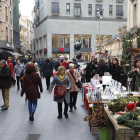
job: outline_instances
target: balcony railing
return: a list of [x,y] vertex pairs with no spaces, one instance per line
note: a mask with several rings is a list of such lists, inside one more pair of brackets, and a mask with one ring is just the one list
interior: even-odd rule
[[116,17],[123,17],[123,11],[116,11]]
[[77,11],[76,12],[74,8],[74,15],[77,16],[81,16],[82,14],[82,10],[81,8],[79,12],[79,10]]
[[125,0],[116,0],[116,2],[121,3]]
[[6,14],[6,20],[8,23],[8,16]]

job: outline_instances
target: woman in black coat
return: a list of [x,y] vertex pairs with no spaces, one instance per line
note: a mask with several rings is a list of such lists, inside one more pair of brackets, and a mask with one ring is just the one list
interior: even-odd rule
[[107,72],[108,72],[105,61],[102,59],[100,59],[98,64],[97,71],[97,75],[98,73],[100,77],[104,76],[104,73]]
[[116,80],[116,81],[120,82],[121,76],[121,66],[120,66],[117,58],[114,58],[112,61],[112,65],[111,69],[112,79]]
[[46,79],[46,81],[47,91],[49,89],[50,83],[50,78],[53,74],[53,64],[52,60],[51,60],[48,58],[47,58],[44,63],[43,66],[43,77],[47,78]]
[[95,65],[94,64],[94,60],[93,60],[87,65],[86,70],[86,82],[90,82],[91,79],[94,75]]

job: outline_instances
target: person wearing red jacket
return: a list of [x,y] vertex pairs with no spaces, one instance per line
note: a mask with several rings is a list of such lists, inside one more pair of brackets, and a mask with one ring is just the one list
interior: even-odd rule
[[60,65],[64,67],[68,66],[67,65],[66,61],[65,63],[63,59],[61,59],[61,61]]
[[11,59],[9,59],[8,58],[7,63],[11,70],[11,81],[13,78],[13,71],[14,67],[13,69],[13,64]]

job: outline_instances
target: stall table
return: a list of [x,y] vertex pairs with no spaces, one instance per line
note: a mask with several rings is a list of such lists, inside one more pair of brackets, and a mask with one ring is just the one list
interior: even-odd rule
[[105,108],[104,108],[107,115],[107,116],[113,125],[115,129],[116,133],[116,140],[130,140],[130,137],[135,136],[133,135],[138,134],[137,131],[129,127],[127,127],[123,125],[120,125],[116,122],[118,121],[114,119],[113,114],[111,111],[110,112],[106,106]]

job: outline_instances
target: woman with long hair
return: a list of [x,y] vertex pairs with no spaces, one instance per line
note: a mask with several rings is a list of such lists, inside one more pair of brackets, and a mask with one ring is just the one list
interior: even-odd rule
[[138,91],[138,89],[140,86],[140,59],[137,59],[134,64],[134,69],[129,72],[128,74],[129,78],[132,78],[131,89],[133,91]]
[[107,72],[108,72],[107,69],[105,61],[102,59],[100,59],[98,64],[97,73],[97,75],[98,73],[100,77],[104,76],[104,73]]
[[112,79],[116,80],[116,81],[120,82],[121,74],[121,68],[119,64],[119,62],[117,58],[113,58],[112,61],[112,65],[111,69]]
[[27,100],[28,98],[28,105],[29,115],[29,119],[30,121],[34,121],[34,114],[36,110],[37,106],[38,93],[39,89],[38,91],[38,85],[40,88],[41,94],[43,91],[42,84],[41,80],[39,76],[39,74],[37,74],[35,68],[33,64],[29,64],[28,66],[27,64],[26,70],[26,74],[23,81],[23,85],[21,95],[22,98],[25,92],[26,96]]
[[70,91],[71,85],[69,79],[67,75],[65,75],[65,67],[61,66],[59,66],[55,76],[54,77],[54,78],[51,84],[49,90],[50,95],[53,89],[55,84],[55,87],[60,86],[64,86],[65,88],[65,95],[61,97],[54,97],[54,101],[56,101],[58,105],[58,119],[61,119],[62,117],[62,104],[64,101],[65,107],[64,106],[64,111],[63,115],[64,114],[67,119],[68,117],[68,112],[67,114],[68,110],[68,105],[70,102],[70,94],[69,89]]
[[128,76],[129,67],[129,63],[128,65],[124,59],[123,58],[120,62],[121,68],[121,80],[120,80],[122,84],[122,86],[125,86],[126,88]]

